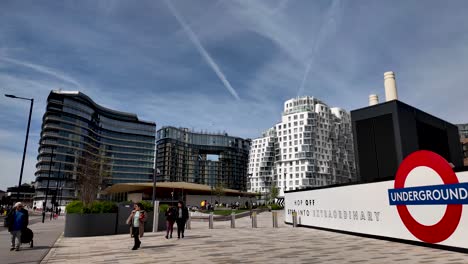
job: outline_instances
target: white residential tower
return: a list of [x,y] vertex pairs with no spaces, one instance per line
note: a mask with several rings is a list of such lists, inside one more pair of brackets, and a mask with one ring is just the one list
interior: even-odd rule
[[350,114],[342,109],[338,108],[331,108],[321,101],[312,97],[302,97],[288,100],[284,104],[284,111],[280,122],[265,132],[262,137],[253,140],[249,158],[249,179],[248,190],[252,192],[269,193],[273,184],[279,188],[279,197],[283,196],[285,190],[294,190],[350,182],[354,180],[356,175]]

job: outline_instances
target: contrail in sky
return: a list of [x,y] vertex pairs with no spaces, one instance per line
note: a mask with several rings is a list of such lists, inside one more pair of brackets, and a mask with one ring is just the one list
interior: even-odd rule
[[32,69],[38,72],[52,76],[58,79],[68,83],[72,84],[78,88],[82,87],[81,86],[77,81],[72,78],[68,76],[58,72],[50,68],[40,65],[27,62],[14,59],[6,57],[0,57],[0,60],[3,60],[7,62],[15,64]]
[[240,99],[235,89],[231,85],[225,76],[209,54],[206,50],[202,45],[199,39],[194,32],[193,32],[185,21],[177,11],[170,1],[171,0],[166,0],[165,2],[176,19],[181,26],[185,31],[201,55],[210,66],[215,73],[222,82],[228,91],[238,100]]
[[309,74],[312,64],[315,60],[316,55],[318,51],[320,44],[326,36],[327,35],[325,33],[329,30],[328,25],[333,22],[337,22],[335,21],[335,17],[337,14],[337,10],[340,6],[340,0],[334,0],[331,5],[330,9],[328,11],[326,16],[323,21],[313,45],[312,54],[310,59],[306,67],[306,69],[299,89],[297,94],[298,98],[302,92],[303,92],[305,83]]

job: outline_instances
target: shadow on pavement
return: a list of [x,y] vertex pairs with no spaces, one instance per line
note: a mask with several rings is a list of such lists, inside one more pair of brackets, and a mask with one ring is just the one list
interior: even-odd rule
[[24,247],[21,247],[21,251],[39,250],[47,249],[51,249],[51,247],[47,246],[36,246],[32,248],[31,248],[28,246]]
[[185,236],[183,239],[183,240],[188,239],[194,239],[209,238],[213,236],[198,236],[196,235],[192,236],[188,235],[190,236]]
[[177,245],[171,244],[169,245],[163,245],[147,246],[143,246],[139,249],[149,249],[158,248],[173,247]]

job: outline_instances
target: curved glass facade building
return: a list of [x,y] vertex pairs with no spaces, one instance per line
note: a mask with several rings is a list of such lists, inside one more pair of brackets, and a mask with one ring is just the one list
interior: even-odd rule
[[35,201],[37,207],[42,207],[48,178],[50,174],[48,206],[52,198],[63,205],[69,201],[77,198],[76,182],[81,172],[78,165],[90,166],[88,164],[98,164],[100,188],[104,188],[115,183],[136,182],[147,182],[152,180],[154,168],[155,141],[156,123],[140,121],[135,114],[121,112],[105,108],[97,104],[87,96],[80,92],[52,91],[47,99],[47,107],[43,120],[36,174],[36,190]]
[[209,185],[211,186],[222,185],[227,188],[245,191],[247,187],[247,180],[248,158],[250,146],[250,140],[229,136],[225,134],[195,133],[186,128],[164,127],[157,131],[157,151],[156,166],[159,171],[158,181],[182,182],[186,182]]

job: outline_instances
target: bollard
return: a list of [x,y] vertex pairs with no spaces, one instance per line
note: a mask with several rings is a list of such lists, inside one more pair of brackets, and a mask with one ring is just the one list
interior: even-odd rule
[[273,228],[278,228],[278,216],[277,212],[272,212],[272,216]]
[[235,228],[235,213],[233,213],[235,212],[231,213],[231,228]]
[[191,229],[191,216],[189,216],[189,218],[187,220],[186,225],[186,229],[189,230]]
[[213,223],[214,217],[212,211],[209,216],[209,229],[213,229]]
[[297,213],[295,212],[292,213],[293,227],[297,227]]
[[252,228],[257,228],[257,212],[252,212]]

